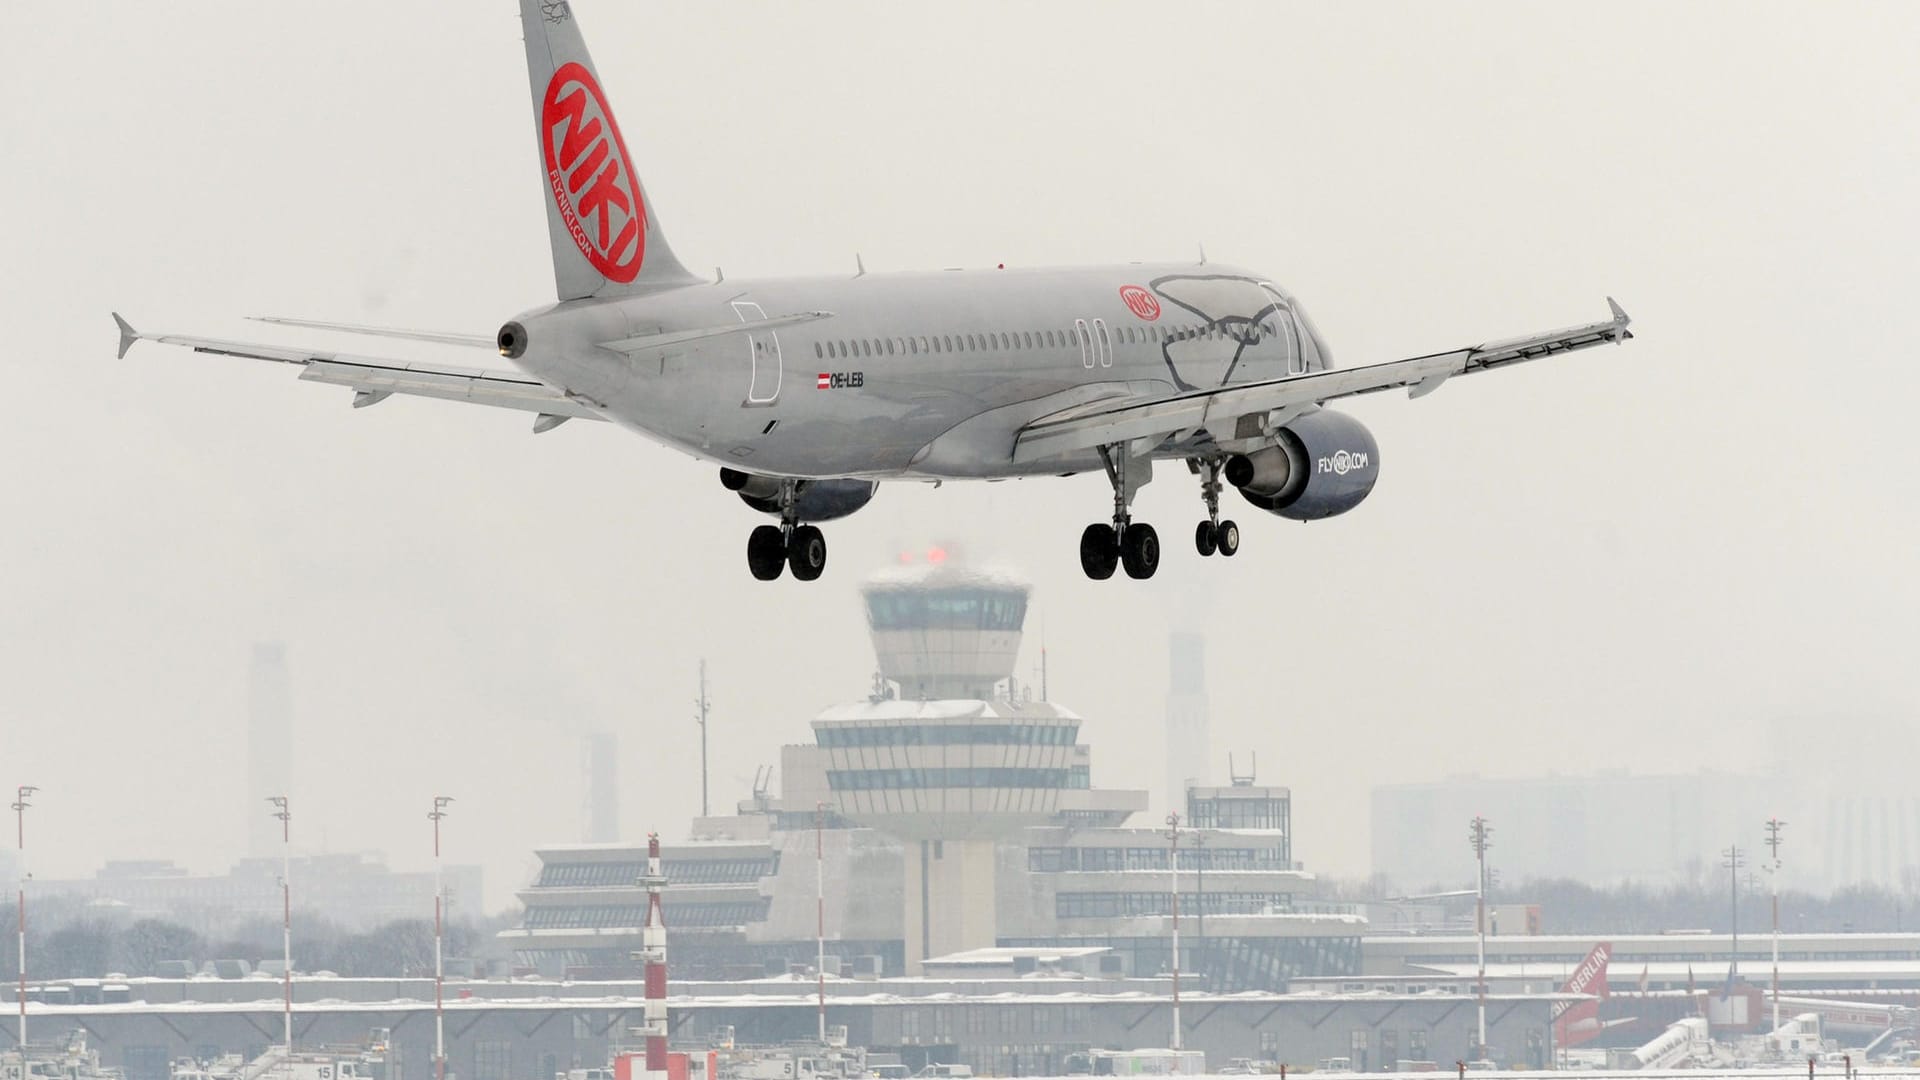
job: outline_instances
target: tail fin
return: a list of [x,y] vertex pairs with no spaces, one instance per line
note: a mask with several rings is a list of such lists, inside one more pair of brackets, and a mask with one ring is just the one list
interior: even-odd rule
[[520,0],[521,12],[557,290],[560,300],[636,293],[691,283],[698,280],[675,258],[654,215],[597,76],[577,22],[567,0]]

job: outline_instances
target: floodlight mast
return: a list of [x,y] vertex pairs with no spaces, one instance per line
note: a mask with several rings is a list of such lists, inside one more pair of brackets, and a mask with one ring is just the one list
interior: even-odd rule
[[1168,826],[1170,878],[1172,1004],[1172,1026],[1171,1049],[1178,1051],[1182,1049],[1182,1029],[1180,1013],[1179,901],[1178,844],[1180,815],[1176,812],[1170,812],[1165,820]]
[[824,825],[826,806],[825,802],[817,802],[815,819],[816,829],[816,884],[817,950],[816,961],[818,1036],[820,1044],[824,1047],[827,1041],[824,984]]
[[1731,933],[1727,988],[1731,988],[1737,978],[1738,972],[1738,906],[1739,870],[1745,866],[1746,852],[1736,844],[1722,850],[1723,866],[1729,870],[1730,883]]
[[26,975],[27,967],[25,887],[29,877],[24,846],[24,813],[30,806],[29,797],[39,790],[35,785],[19,785],[16,790],[16,801],[10,806],[16,812],[17,846],[19,854],[17,967],[18,971],[18,1047],[24,1056],[27,1044],[27,1007]]
[[454,799],[446,796],[433,796],[433,807],[428,816],[433,824],[434,881],[435,987],[435,1080],[445,1080],[444,1010],[443,917],[444,892],[441,847],[441,822],[446,815],[446,808]]
[[1778,1032],[1780,1025],[1779,936],[1779,882],[1781,866],[1779,848],[1782,841],[1781,833],[1787,823],[1775,817],[1768,820],[1765,826],[1767,834],[1765,843],[1769,850],[1769,864],[1767,868],[1771,879],[1772,936],[1772,1013],[1773,1029]]
[[275,808],[271,816],[279,820],[283,829],[283,864],[281,880],[283,899],[283,1037],[285,1061],[290,1069],[293,1046],[291,972],[290,833],[290,799],[285,795],[268,797],[267,801]]
[[1477,863],[1476,894],[1477,982],[1477,1039],[1476,1060],[1485,1060],[1487,1047],[1486,1012],[1486,926],[1485,897],[1487,881],[1486,853],[1491,844],[1490,838],[1493,828],[1483,816],[1476,815],[1470,823],[1470,844],[1475,852]]

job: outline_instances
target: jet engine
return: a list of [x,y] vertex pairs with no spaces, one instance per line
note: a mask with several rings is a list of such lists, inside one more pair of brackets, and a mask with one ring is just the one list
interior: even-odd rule
[[1379,455],[1374,437],[1360,422],[1344,414],[1323,409],[1298,417],[1279,430],[1274,443],[1248,454],[1230,456],[1224,466],[1224,478],[1256,507],[1292,520],[1307,521],[1338,515],[1354,508],[1368,496],[1377,478]]
[[[845,517],[864,507],[872,498],[877,486],[874,482],[849,479],[800,480],[796,496],[796,513],[799,521],[815,523]],[[781,513],[780,498],[782,480],[726,468],[720,471],[722,485],[738,494],[747,505],[757,511],[777,516]]]

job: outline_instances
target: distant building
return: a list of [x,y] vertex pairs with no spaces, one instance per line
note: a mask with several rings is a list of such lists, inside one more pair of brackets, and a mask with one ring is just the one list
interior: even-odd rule
[[[132,918],[162,918],[205,932],[225,932],[237,923],[255,919],[280,920],[283,908],[280,881],[282,866],[280,858],[251,858],[240,861],[225,875],[196,875],[168,861],[110,861],[92,878],[60,880],[36,877],[32,887],[34,897],[68,896],[114,907]],[[295,856],[291,863],[292,897],[296,912],[313,913],[350,929],[362,929],[401,919],[432,919],[435,875],[431,872],[394,872],[376,856],[357,854]],[[449,918],[477,917],[485,912],[481,905],[482,870],[477,866],[450,865],[445,868]]]
[[1372,793],[1372,869],[1407,891],[1472,885],[1473,860],[1465,838],[1466,825],[1476,813],[1487,817],[1495,829],[1489,862],[1509,884],[1536,878],[1567,877],[1595,884],[1692,882],[1712,873],[1727,845],[1737,843],[1758,858],[1768,817],[1786,820],[1782,886],[1822,892],[1864,883],[1908,892],[1920,887],[1920,799],[1901,772],[1909,747],[1920,743],[1875,725],[1838,723],[1831,744],[1808,741],[1803,760],[1783,760],[1771,775],[1703,771],[1691,774],[1641,775],[1622,771],[1513,778],[1456,777],[1442,781],[1377,786]]
[[1165,794],[1168,806],[1180,807],[1188,785],[1203,782],[1210,772],[1210,714],[1205,675],[1205,639],[1202,634],[1175,631],[1169,638],[1169,686],[1166,707],[1164,760],[1166,769]]
[[584,841],[591,843],[612,843],[620,838],[618,803],[619,775],[619,742],[616,734],[608,730],[587,734],[582,740],[583,763],[582,768],[586,823]]
[[1506,882],[1563,877],[1594,883],[1678,881],[1698,876],[1729,843],[1757,844],[1761,824],[1780,802],[1778,787],[1746,775],[1712,772],[1683,775],[1635,775],[1623,771],[1584,776],[1548,776],[1505,779],[1469,777],[1424,783],[1382,785],[1372,789],[1372,869],[1405,890],[1471,886],[1476,872],[1466,830],[1475,814],[1487,817],[1494,830],[1489,860]]

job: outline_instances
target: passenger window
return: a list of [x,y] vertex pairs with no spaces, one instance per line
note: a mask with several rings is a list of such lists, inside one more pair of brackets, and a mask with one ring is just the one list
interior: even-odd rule
[[865,340],[858,342],[861,355],[870,357],[872,355],[870,343]]
[[917,339],[911,337],[907,338],[908,351],[910,355],[918,355],[919,351]]
[[979,349],[976,337],[972,333],[964,336],[965,349],[972,351]]
[[816,358],[824,358],[824,350],[822,344],[817,341],[814,346],[816,354]]
[[930,341],[931,347],[930,351],[937,354],[944,352],[942,345],[942,338],[938,336],[933,336]]
[[927,336],[920,336],[918,339],[920,351],[924,353],[929,351],[929,340]]
[[955,351],[955,344],[952,336],[943,336],[940,341],[944,342],[946,351],[950,353]]
[[894,355],[894,339],[887,339],[885,343],[887,355]]

